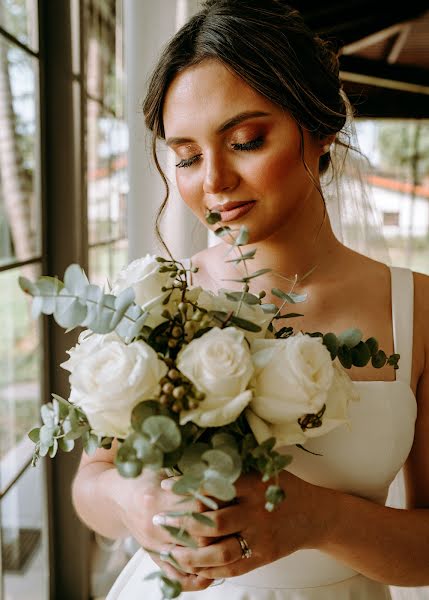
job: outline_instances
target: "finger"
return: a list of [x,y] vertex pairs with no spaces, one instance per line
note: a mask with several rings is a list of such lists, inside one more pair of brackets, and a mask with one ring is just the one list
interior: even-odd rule
[[[176,502],[182,502],[185,496],[180,496],[172,491],[173,486],[180,477],[171,477],[164,479],[160,482],[160,486],[164,491],[171,492],[172,497],[176,498]],[[208,496],[205,492],[200,490],[202,494],[208,497],[211,501],[216,503],[219,508],[227,506],[232,502],[228,501],[224,501]],[[189,502],[195,502],[201,507],[198,513],[207,510],[207,506],[201,502],[194,499],[190,496],[189,498]],[[182,503],[186,506],[187,503]]]
[[[188,515],[174,517],[166,513],[160,513],[154,516],[154,524],[167,525],[177,527],[183,527],[193,538],[212,538],[229,536],[240,531],[246,527],[246,513],[237,504],[229,507],[213,511],[206,512],[196,516]],[[211,523],[202,521],[201,519],[206,519],[211,521]],[[205,543],[200,545],[207,545]]]
[[195,569],[198,569],[198,573],[201,574],[201,568],[209,567],[222,566],[241,560],[242,552],[239,542],[236,537],[230,536],[218,542],[202,548],[195,549],[177,546],[171,550],[173,557],[186,572],[195,572]]
[[162,570],[170,579],[178,581],[181,585],[183,591],[196,591],[205,589],[210,586],[213,580],[202,577],[198,574],[191,574],[181,573],[171,565],[162,561],[156,561]]

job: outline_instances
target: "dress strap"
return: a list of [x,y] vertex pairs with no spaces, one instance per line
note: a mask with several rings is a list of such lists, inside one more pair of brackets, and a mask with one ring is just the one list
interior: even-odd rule
[[410,385],[411,379],[413,340],[414,291],[413,274],[409,268],[390,266],[391,276],[392,317],[394,352],[400,354],[399,367],[396,373],[396,379],[401,380]]

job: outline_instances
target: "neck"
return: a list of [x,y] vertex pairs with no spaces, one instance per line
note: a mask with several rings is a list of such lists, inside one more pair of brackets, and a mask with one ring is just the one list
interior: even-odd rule
[[[274,286],[286,290],[291,288],[285,277],[292,280],[297,279],[297,286],[302,279],[301,288],[311,287],[324,280],[332,271],[332,264],[338,264],[337,258],[345,248],[334,235],[327,211],[324,216],[323,201],[305,203],[299,215],[269,238],[249,245],[249,249],[256,248],[256,257],[247,263],[248,271],[253,272],[265,268],[271,268],[272,272],[268,274]],[[240,265],[240,272],[244,274],[244,267]],[[236,249],[234,254],[239,255]],[[256,278],[255,284],[259,286]]]

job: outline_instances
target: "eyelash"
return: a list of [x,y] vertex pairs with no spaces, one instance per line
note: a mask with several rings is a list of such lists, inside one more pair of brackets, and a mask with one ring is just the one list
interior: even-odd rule
[[[233,150],[244,151],[250,151],[258,149],[262,146],[264,141],[262,136],[257,137],[255,139],[245,143],[238,143],[232,144]],[[188,159],[184,159],[177,163],[175,167],[182,168],[186,168],[191,166],[200,159],[200,157],[203,155],[199,154],[195,156]]]

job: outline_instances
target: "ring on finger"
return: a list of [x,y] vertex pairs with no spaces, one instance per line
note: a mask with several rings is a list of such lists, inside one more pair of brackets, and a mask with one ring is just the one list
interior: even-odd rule
[[239,533],[238,532],[235,536],[238,541],[240,545],[241,551],[241,558],[250,558],[252,555],[252,550],[249,545],[245,538]]

